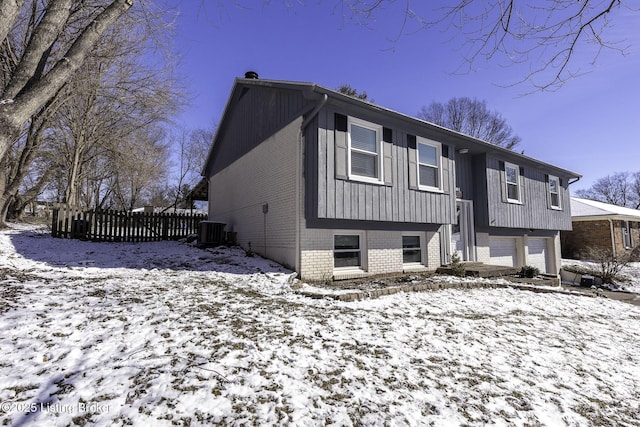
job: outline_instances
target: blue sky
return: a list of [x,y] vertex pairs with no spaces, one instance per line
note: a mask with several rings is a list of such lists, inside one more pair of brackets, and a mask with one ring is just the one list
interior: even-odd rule
[[[624,46],[630,45],[627,56],[607,51],[602,53],[595,68],[589,73],[570,81],[557,91],[523,94],[532,90],[530,86],[503,87],[522,78],[531,64],[505,66],[505,60],[479,64],[479,69],[471,72],[455,73],[464,60],[460,48],[463,39],[435,30],[407,31],[394,43],[402,27],[403,15],[398,4],[363,24],[347,17],[337,1],[246,1],[234,4],[189,0],[180,3],[176,47],[182,56],[181,69],[192,97],[190,105],[179,119],[186,128],[213,127],[221,118],[234,78],[243,76],[245,71],[256,70],[261,78],[313,82],[332,89],[346,83],[361,91],[366,91],[375,103],[414,117],[421,107],[433,101],[445,102],[455,96],[466,96],[486,100],[489,107],[500,112],[522,140],[518,149],[533,157],[582,174],[582,180],[572,186],[572,191],[591,186],[596,179],[615,172],[640,170],[640,33],[640,14],[622,10],[612,17],[611,39],[625,39]],[[586,69],[589,56],[584,56]]]

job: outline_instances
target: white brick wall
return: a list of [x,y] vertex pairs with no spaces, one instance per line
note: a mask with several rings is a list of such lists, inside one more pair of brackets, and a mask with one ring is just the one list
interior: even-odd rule
[[476,235],[476,251],[477,261],[489,264],[490,262],[489,233],[481,233],[477,232]]
[[[301,241],[301,262],[300,273],[303,280],[318,281],[325,281],[335,278],[340,279],[380,274],[403,273],[402,232],[398,231],[365,230],[345,230],[307,229],[302,220]],[[361,246],[363,250],[363,271],[343,271],[335,272],[333,266],[333,247],[335,234],[349,234],[356,233],[361,235]],[[440,245],[438,233],[422,233],[426,237],[425,241],[427,257],[426,269],[434,270],[440,266]]]
[[366,235],[368,251],[367,255],[368,267],[369,274],[383,274],[396,271],[402,271],[402,233],[393,231],[368,231]]
[[[210,179],[209,192],[209,215],[211,220],[227,223],[227,230],[237,232],[237,243],[246,249],[250,243],[253,251],[283,264],[291,268],[295,268],[296,258],[296,219],[298,194],[297,187],[298,162],[300,141],[299,137],[301,118],[282,129]],[[268,212],[263,214],[263,207],[268,203]]]
[[434,270],[441,266],[440,243],[440,233],[426,232],[427,240],[427,263],[426,267],[431,270]]

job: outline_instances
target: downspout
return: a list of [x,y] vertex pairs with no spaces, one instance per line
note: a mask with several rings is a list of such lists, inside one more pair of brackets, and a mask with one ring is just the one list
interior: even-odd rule
[[612,254],[615,258],[616,254],[616,246],[614,229],[613,220],[609,218],[608,220],[610,225],[610,230],[612,246]]
[[301,132],[304,133],[304,130],[315,117],[318,113],[324,106],[328,100],[328,96],[327,94],[323,94],[321,98],[318,102],[315,107],[303,121],[301,127]]
[[311,112],[303,120],[300,129],[299,139],[296,150],[297,165],[296,178],[296,204],[297,208],[296,219],[296,263],[295,268],[299,275],[301,274],[301,221],[304,210],[302,194],[302,188],[303,165],[304,159],[302,150],[305,139],[304,134],[307,127],[325,105],[328,100],[328,94],[323,94]]

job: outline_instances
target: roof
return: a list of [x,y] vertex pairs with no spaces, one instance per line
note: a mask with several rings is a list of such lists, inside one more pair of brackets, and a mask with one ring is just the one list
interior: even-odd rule
[[219,136],[224,133],[227,123],[226,118],[238,99],[238,95],[244,88],[257,87],[266,87],[301,91],[306,99],[312,104],[317,104],[320,98],[324,96],[331,100],[336,100],[383,113],[400,120],[441,132],[443,134],[455,137],[457,148],[466,148],[471,154],[485,152],[496,153],[517,162],[525,162],[544,169],[557,175],[576,180],[582,177],[579,174],[502,147],[484,141],[457,131],[452,130],[427,121],[398,112],[321,86],[314,83],[264,79],[246,78],[236,78],[234,85],[226,105],[224,113],[213,140],[202,174],[206,177],[206,172],[213,153],[213,149]]
[[574,197],[571,197],[571,211],[573,220],[586,220],[609,219],[629,220],[634,221],[640,221],[640,210],[628,208],[602,202]]

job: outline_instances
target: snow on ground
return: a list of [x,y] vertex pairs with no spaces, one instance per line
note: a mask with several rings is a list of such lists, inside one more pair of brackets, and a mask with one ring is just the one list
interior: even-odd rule
[[113,244],[54,239],[44,232],[24,228],[0,231],[0,419],[3,425],[232,425],[468,425],[525,426],[640,425],[640,308],[612,300],[501,289],[455,290],[403,294],[350,303],[304,297],[290,290],[290,272],[260,257],[246,257],[242,250],[220,248],[204,251],[176,242]]
[[[622,286],[627,291],[636,293],[640,293],[640,262],[636,262],[632,263],[628,263],[620,273],[620,279],[618,284]],[[583,270],[587,270],[600,271],[600,266],[595,262],[584,261],[569,259],[563,259],[561,264],[565,267],[577,267]]]

